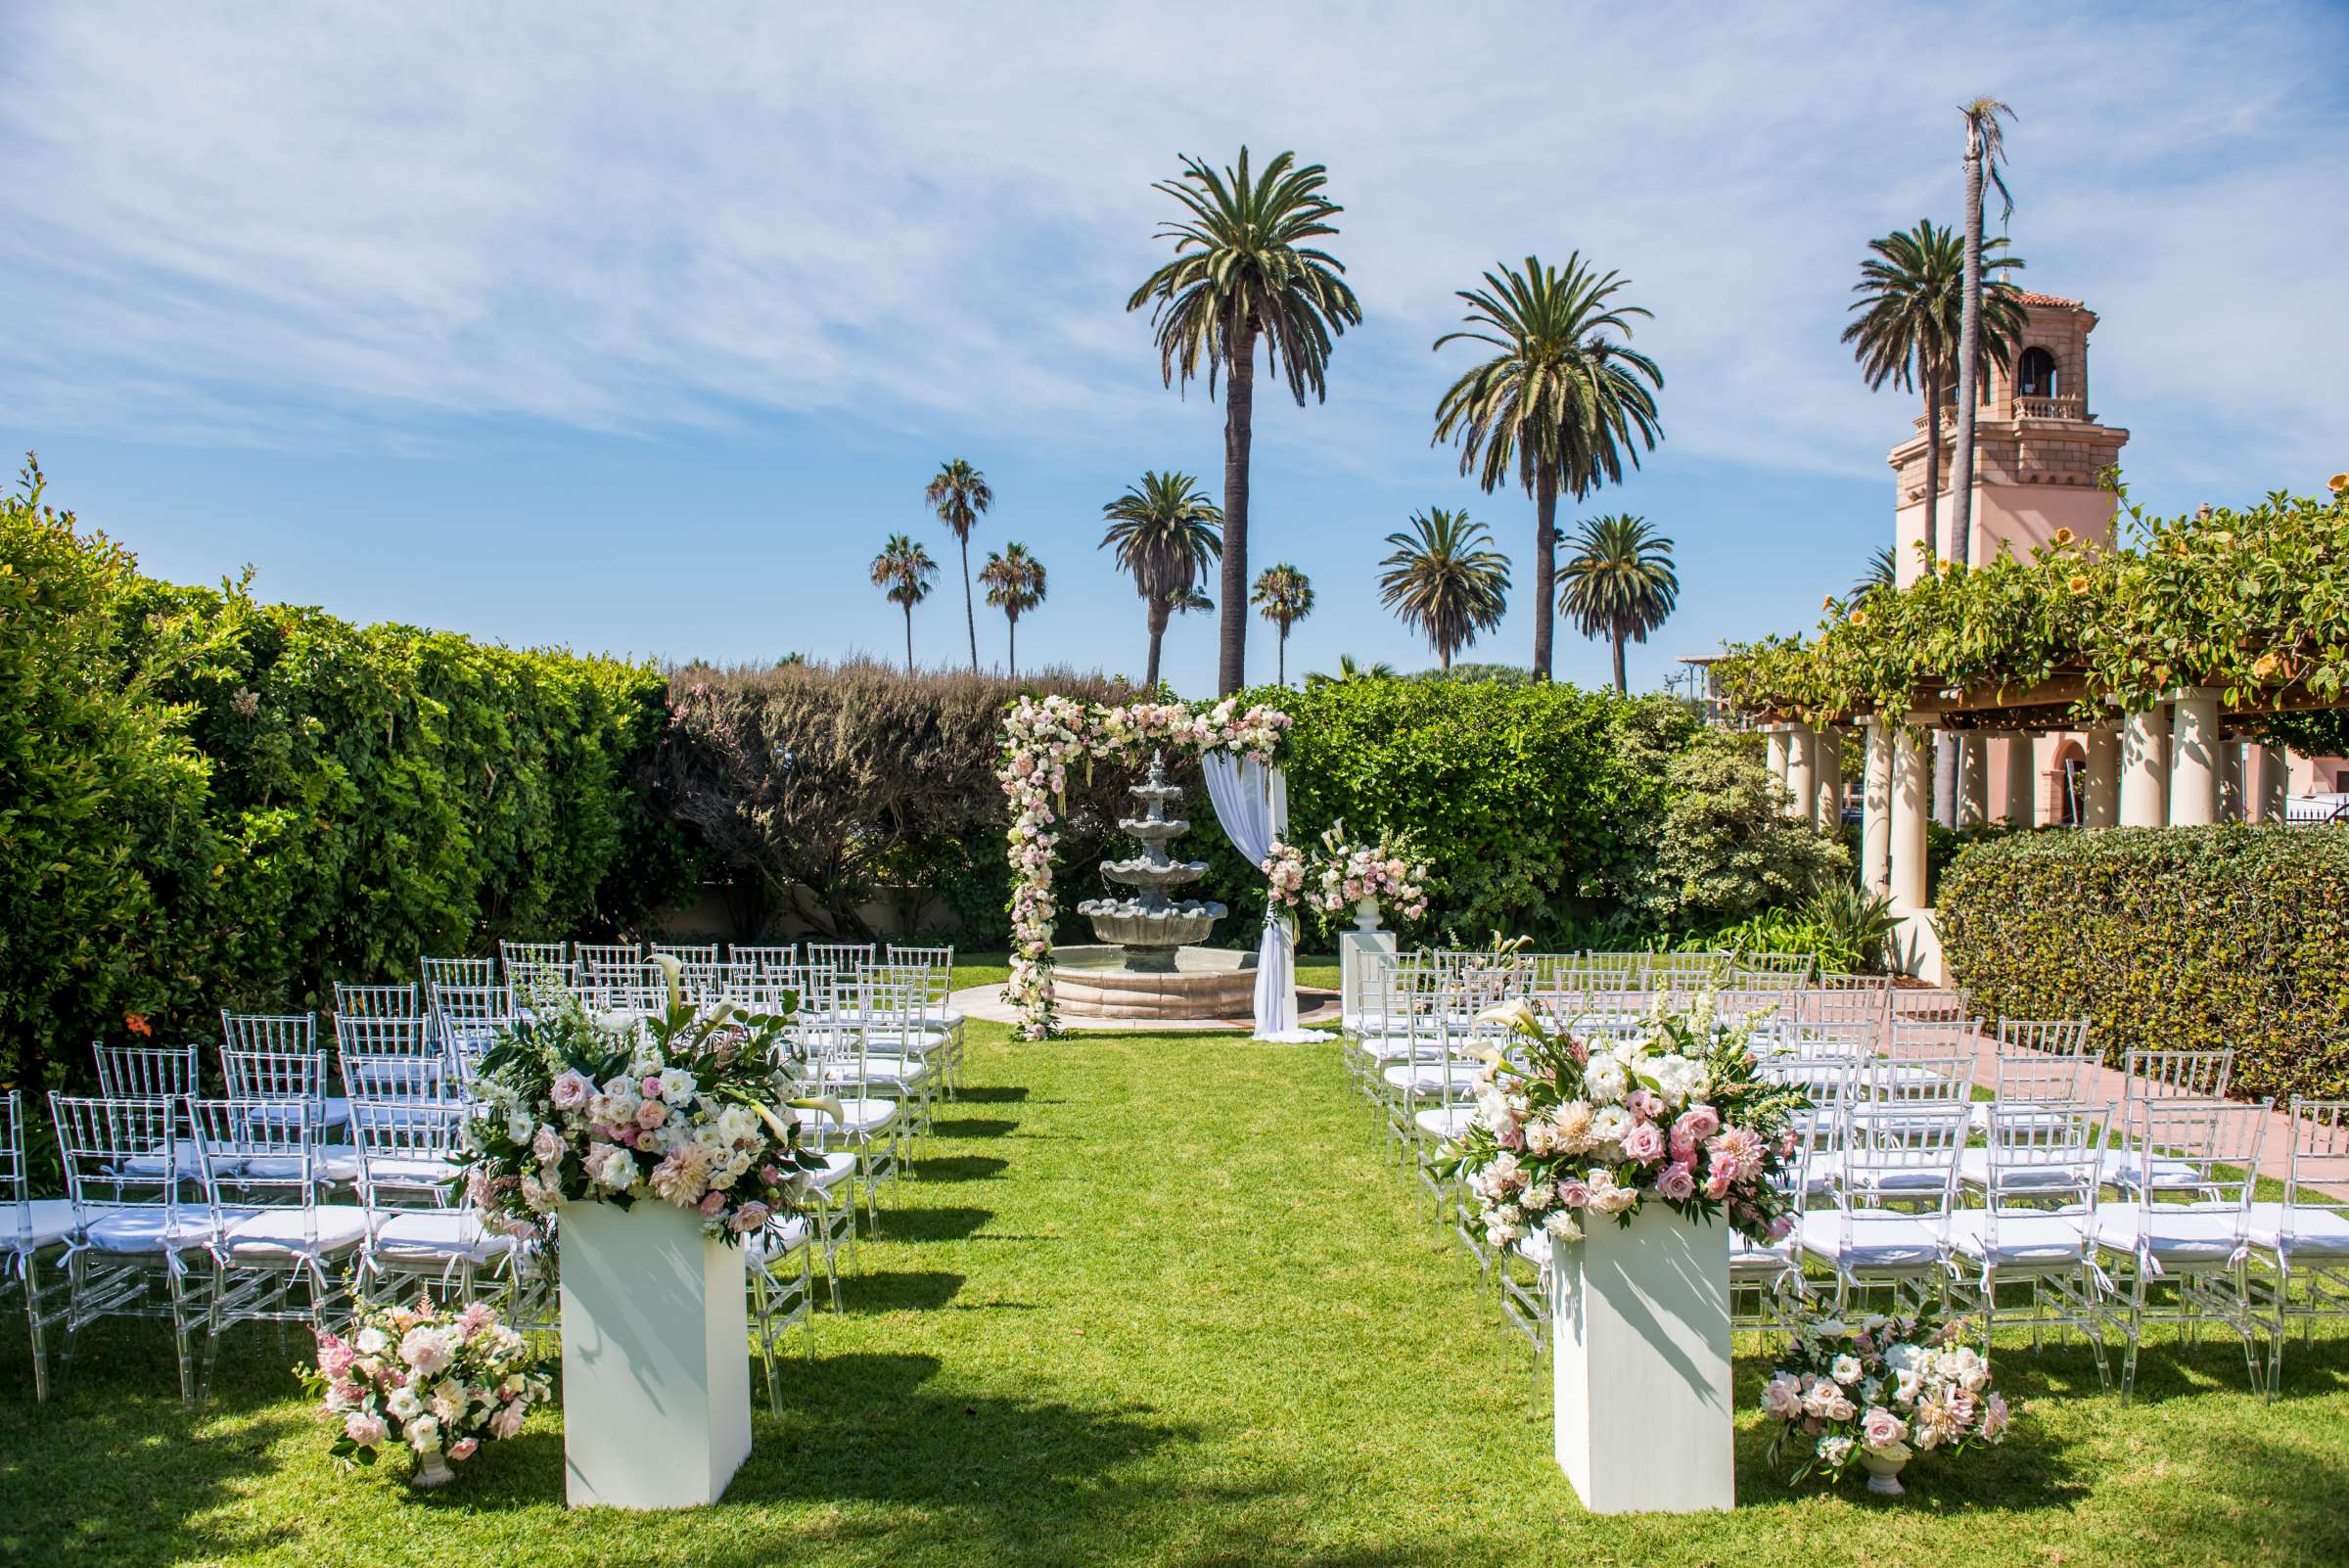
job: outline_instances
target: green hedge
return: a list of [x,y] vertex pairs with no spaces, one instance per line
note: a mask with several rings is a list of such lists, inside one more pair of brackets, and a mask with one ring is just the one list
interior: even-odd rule
[[2235,1048],[2234,1087],[2244,1096],[2349,1095],[2349,835],[2331,829],[2229,825],[2219,827],[2039,833],[1981,843],[1964,851],[1945,875],[1939,900],[1940,936],[1952,968],[1985,1015],[2093,1017],[2107,1060],[2116,1066],[2127,1048]]
[[0,1074],[32,1086],[81,1080],[92,1037],[124,1038],[126,1014],[145,1015],[159,1038],[213,1038],[218,1008],[307,1008],[330,999],[332,982],[411,976],[417,954],[486,950],[501,934],[586,934],[631,923],[683,887],[682,837],[649,806],[644,784],[667,724],[665,677],[652,669],[556,652],[518,652],[405,626],[356,626],[312,610],[256,603],[240,584],[197,591],[145,579],[122,549],[39,506],[36,490],[0,505],[0,755],[10,788],[0,803]]

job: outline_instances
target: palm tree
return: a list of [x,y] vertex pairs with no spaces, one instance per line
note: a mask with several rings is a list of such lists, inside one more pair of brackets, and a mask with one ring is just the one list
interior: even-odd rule
[[1870,554],[1865,567],[1849,591],[1848,600],[1851,607],[1856,608],[1880,593],[1888,593],[1897,590],[1897,557],[1893,546],[1881,546]]
[[1678,582],[1671,540],[1657,533],[1645,520],[1626,513],[1586,520],[1580,527],[1560,582],[1559,613],[1574,620],[1585,637],[1607,636],[1612,642],[1614,682],[1619,695],[1628,693],[1625,660],[1627,641],[1642,642],[1669,618],[1677,602]]
[[1953,558],[1962,566],[1970,561],[1971,491],[1975,462],[1974,441],[1983,305],[1983,212],[1985,173],[2004,199],[2002,223],[2010,219],[2014,205],[2003,176],[2004,144],[2001,117],[2014,118],[2011,108],[1985,96],[1960,107],[1968,128],[1964,167],[1966,181],[1962,316],[1958,347],[1958,423],[1953,467]]
[[1314,596],[1309,577],[1292,564],[1280,563],[1267,569],[1255,581],[1252,600],[1262,616],[1276,625],[1278,636],[1276,658],[1276,683],[1285,687],[1285,644],[1293,624],[1308,617],[1313,608]]
[[1212,398],[1220,372],[1226,380],[1219,696],[1244,687],[1251,437],[1256,349],[1260,339],[1300,407],[1309,392],[1325,398],[1324,372],[1334,339],[1361,319],[1359,306],[1337,259],[1309,243],[1338,232],[1329,220],[1344,210],[1320,194],[1326,182],[1323,165],[1294,166],[1294,153],[1282,152],[1253,181],[1245,146],[1235,166],[1220,172],[1186,156],[1181,176],[1153,186],[1181,205],[1188,216],[1160,228],[1157,238],[1174,241],[1175,257],[1152,273],[1128,300],[1128,311],[1152,301],[1151,323],[1166,384],[1187,383],[1204,369]]
[[1010,677],[1016,680],[1016,627],[1020,615],[1041,603],[1046,595],[1046,569],[1029,553],[1025,544],[1011,541],[1001,553],[990,552],[977,578],[987,589],[987,602],[1006,614]]
[[972,669],[976,671],[979,667],[967,539],[980,515],[991,508],[993,494],[983,473],[961,458],[945,461],[928,484],[924,498],[958,540],[960,547]]
[[883,550],[872,559],[869,568],[871,582],[886,589],[885,598],[901,608],[905,615],[907,667],[910,673],[914,669],[911,630],[911,614],[913,607],[924,600],[930,592],[938,569],[924,546],[902,533],[894,533],[887,538]]
[[[1850,310],[1856,313],[1839,340],[1854,346],[1855,357],[1872,390],[1889,384],[1905,391],[1921,386],[1924,398],[1928,479],[1923,534],[1928,562],[1940,548],[1937,540],[1942,443],[1941,412],[1952,392],[1963,316],[1963,241],[1951,227],[1922,219],[1914,228],[1870,241]],[[1988,285],[1976,367],[1979,372],[1992,360],[2012,357],[2025,322],[2015,285],[1999,276]],[[2004,253],[2008,241],[2001,237],[1988,242],[1985,269],[1995,274],[2024,269],[2023,259]]]
[[1098,547],[1114,549],[1117,566],[1132,576],[1138,595],[1145,601],[1149,647],[1144,685],[1154,690],[1158,686],[1162,641],[1175,599],[1189,595],[1222,552],[1222,515],[1215,502],[1196,489],[1193,477],[1182,473],[1146,471],[1139,484],[1102,508],[1110,523]]
[[1397,548],[1383,561],[1381,602],[1428,638],[1444,669],[1449,669],[1453,654],[1498,623],[1504,613],[1510,579],[1508,558],[1487,547],[1491,537],[1484,526],[1470,521],[1464,511],[1437,507],[1410,518],[1411,531],[1390,533],[1386,541]]
[[1485,289],[1457,292],[1471,309],[1466,319],[1475,330],[1446,334],[1433,345],[1438,349],[1456,338],[1491,345],[1501,352],[1462,374],[1438,402],[1434,441],[1460,440],[1462,475],[1481,459],[1478,481],[1489,493],[1514,478],[1537,502],[1535,676],[1545,681],[1551,674],[1556,502],[1562,489],[1580,499],[1603,483],[1620,482],[1626,459],[1636,468],[1641,448],[1652,450],[1662,434],[1654,395],[1664,384],[1656,363],[1629,347],[1633,319],[1652,314],[1641,307],[1611,302],[1628,282],[1612,271],[1601,275],[1575,253],[1562,272],[1528,255],[1523,273],[1505,265],[1484,274]]
[[1305,684],[1308,689],[1326,684],[1365,679],[1393,679],[1398,674],[1395,667],[1388,662],[1379,661],[1367,666],[1361,665],[1350,654],[1341,654],[1339,662],[1339,673],[1333,676],[1320,672],[1311,672],[1305,678]]

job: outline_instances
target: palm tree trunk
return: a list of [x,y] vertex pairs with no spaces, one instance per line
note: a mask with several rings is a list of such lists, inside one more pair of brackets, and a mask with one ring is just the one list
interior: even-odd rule
[[1535,567],[1535,622],[1533,676],[1537,681],[1549,681],[1552,676],[1552,637],[1555,589],[1555,517],[1558,485],[1554,473],[1544,466],[1537,475],[1537,547]]
[[1939,364],[1933,363],[1927,366],[1925,375],[1926,391],[1927,474],[1925,487],[1925,509],[1923,532],[1926,564],[1930,566],[1937,560],[1939,520],[1938,496],[1941,484],[1941,455],[1942,445],[1939,419],[1941,382]]
[[1285,646],[1288,630],[1286,624],[1281,624],[1278,629],[1278,636],[1276,648],[1276,683],[1285,689]]
[[1626,637],[1623,629],[1617,625],[1612,635],[1614,684],[1619,695],[1628,695],[1626,668]]
[[1225,449],[1218,696],[1229,696],[1245,686],[1245,652],[1248,601],[1248,506],[1253,399],[1255,328],[1252,322],[1243,324],[1230,345],[1231,357],[1227,368]]
[[1151,603],[1146,619],[1149,640],[1144,688],[1155,696],[1160,679],[1162,640],[1169,621],[1170,612],[1164,600]]
[[1980,333],[1983,175],[1982,145],[1979,132],[1969,120],[1967,152],[1964,164],[1966,189],[1960,336],[1958,350],[1956,444],[1953,454],[1951,559],[1961,565],[1970,563],[1971,492],[1975,468],[1976,382]]
[[969,638],[972,669],[975,674],[980,669],[976,645],[975,616],[968,559],[967,532],[959,536],[966,604],[966,623]]
[[1016,659],[1016,616],[1007,616],[1007,647],[1009,678],[1016,682],[1017,677]]
[[1451,664],[1451,648],[1446,644],[1438,647],[1440,662],[1440,669],[1448,672]]
[[910,675],[914,669],[913,646],[911,632],[911,606],[907,605],[904,609],[907,670]]

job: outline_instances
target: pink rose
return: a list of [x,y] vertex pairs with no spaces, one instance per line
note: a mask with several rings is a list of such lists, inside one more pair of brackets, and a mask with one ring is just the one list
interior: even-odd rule
[[1717,1160],[1708,1173],[1703,1188],[1707,1199],[1719,1200],[1727,1196],[1738,1176],[1733,1167],[1722,1163]]
[[753,1201],[742,1204],[727,1221],[729,1228],[739,1233],[747,1233],[758,1230],[764,1224],[770,1212],[765,1204]]
[[1784,1239],[1794,1229],[1794,1222],[1790,1216],[1781,1214],[1772,1221],[1768,1228],[1769,1239],[1773,1243]]
[[388,1425],[381,1416],[363,1411],[356,1411],[347,1416],[344,1425],[345,1436],[361,1448],[372,1448],[384,1442],[388,1435]]
[[1640,1087],[1633,1090],[1626,1098],[1624,1103],[1637,1117],[1650,1121],[1659,1120],[1663,1117],[1666,1107],[1662,1097],[1651,1089]]
[[1693,1140],[1700,1141],[1713,1135],[1721,1127],[1720,1115],[1709,1105],[1699,1104],[1687,1108],[1677,1122],[1674,1129],[1676,1136],[1682,1134]]
[[646,1076],[640,1086],[642,1096],[647,1099],[659,1099],[662,1090],[661,1081],[658,1076]]
[[1671,1202],[1684,1202],[1691,1198],[1696,1187],[1692,1166],[1682,1161],[1677,1160],[1667,1166],[1657,1178],[1655,1188],[1660,1196]]
[[1558,1197],[1560,1205],[1569,1210],[1581,1210],[1589,1205],[1590,1194],[1589,1189],[1585,1180],[1570,1178],[1558,1186]]
[[566,1071],[555,1080],[551,1088],[551,1098],[556,1108],[567,1111],[576,1110],[586,1103],[593,1093],[593,1085],[584,1076],[575,1071]]
[[670,1113],[668,1106],[657,1100],[647,1099],[639,1105],[635,1118],[638,1128],[648,1130],[658,1128],[668,1119]]
[[479,1449],[479,1439],[468,1437],[459,1441],[448,1450],[447,1457],[452,1461],[460,1462],[470,1457]]
[[518,1400],[504,1405],[490,1417],[489,1428],[493,1437],[500,1440],[509,1440],[520,1432],[527,1417],[527,1406]]
[[1882,1449],[1905,1440],[1908,1433],[1907,1424],[1891,1411],[1881,1407],[1871,1407],[1865,1413],[1861,1423],[1862,1441],[1869,1448]]
[[1665,1147],[1664,1135],[1654,1122],[1638,1122],[1623,1137],[1623,1150],[1626,1158],[1643,1164],[1652,1164],[1663,1158]]
[[2000,1394],[1992,1393],[1987,1397],[1982,1421],[1982,1434],[1985,1439],[1995,1440],[2002,1436],[2009,1424],[2009,1410],[2006,1401]]
[[715,1218],[724,1210],[726,1200],[722,1191],[713,1191],[706,1194],[699,1203],[699,1211],[706,1218]]

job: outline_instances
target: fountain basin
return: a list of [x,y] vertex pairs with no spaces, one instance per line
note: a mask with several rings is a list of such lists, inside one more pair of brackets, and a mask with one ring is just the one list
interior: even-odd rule
[[1177,968],[1174,950],[1204,939],[1227,910],[1221,903],[1192,901],[1174,905],[1161,900],[1154,906],[1143,899],[1087,899],[1078,906],[1104,944],[1123,944],[1121,950],[1130,970],[1146,973],[1166,973]]
[[1179,1021],[1247,1018],[1253,1011],[1257,953],[1188,946],[1167,949],[1174,967],[1167,971],[1136,970],[1128,964],[1126,947],[1104,944],[1057,946],[1053,950],[1055,1002],[1065,1020],[1088,1019]]

